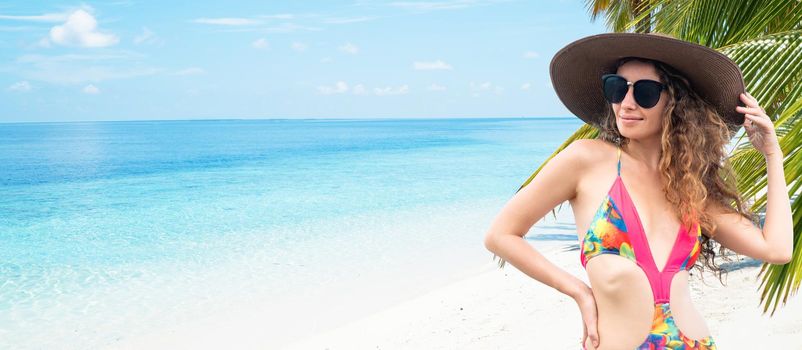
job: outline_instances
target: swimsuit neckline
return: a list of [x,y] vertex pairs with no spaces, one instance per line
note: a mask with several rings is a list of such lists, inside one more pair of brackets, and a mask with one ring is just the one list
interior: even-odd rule
[[672,257],[679,244],[681,236],[684,232],[682,223],[681,223],[671,248],[668,254],[668,257],[661,270],[657,268],[657,264],[653,256],[650,244],[640,217],[639,212],[632,199],[620,174],[618,174],[613,185],[614,188],[615,182],[619,182],[622,188],[623,200],[630,203],[627,204],[631,206],[638,226],[641,234],[643,236],[645,248],[644,251],[647,258],[647,261],[657,272],[662,274],[666,269],[670,263]]

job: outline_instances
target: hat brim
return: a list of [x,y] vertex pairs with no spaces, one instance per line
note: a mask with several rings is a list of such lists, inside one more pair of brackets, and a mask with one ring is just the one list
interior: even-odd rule
[[556,53],[550,64],[550,74],[553,86],[559,98],[572,113],[587,123],[598,126],[605,115],[605,106],[608,102],[603,98],[601,76],[604,74],[613,73],[618,60],[627,57],[639,57],[659,61],[668,65],[680,72],[690,83],[692,89],[709,103],[715,109],[728,125],[733,136],[744,122],[744,115],[734,110],[740,103],[739,96],[745,89],[742,73],[737,65],[725,55],[708,47],[661,35],[634,33],[607,33],[583,38],[569,44]]

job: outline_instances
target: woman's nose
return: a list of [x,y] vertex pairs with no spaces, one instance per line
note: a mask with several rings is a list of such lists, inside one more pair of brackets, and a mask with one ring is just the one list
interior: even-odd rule
[[635,109],[638,107],[637,103],[634,98],[634,87],[632,86],[628,86],[628,89],[626,94],[624,98],[621,102],[621,106],[630,109]]

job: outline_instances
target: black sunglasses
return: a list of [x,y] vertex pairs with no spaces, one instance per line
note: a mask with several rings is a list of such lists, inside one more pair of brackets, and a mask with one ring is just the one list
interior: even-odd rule
[[606,74],[602,76],[604,97],[609,103],[620,103],[625,97],[629,89],[629,85],[632,85],[634,90],[633,94],[636,102],[643,108],[651,108],[655,106],[659,100],[662,91],[666,88],[664,84],[653,80],[639,80],[633,83],[628,81],[620,75],[614,74]]

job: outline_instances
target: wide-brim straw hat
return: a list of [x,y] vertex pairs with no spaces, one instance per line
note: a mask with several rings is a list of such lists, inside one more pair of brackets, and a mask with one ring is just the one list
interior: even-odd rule
[[735,111],[736,106],[741,105],[739,96],[745,89],[742,73],[738,66],[725,55],[708,47],[685,41],[661,34],[621,33],[606,33],[583,38],[570,43],[555,54],[550,65],[550,73],[553,86],[559,98],[570,111],[585,122],[598,127],[605,116],[607,102],[603,95],[601,78],[603,74],[615,73],[615,66],[618,60],[628,57],[638,57],[659,61],[670,66],[682,74],[690,83],[692,89],[712,106],[728,125],[733,136],[744,122],[744,115]]

